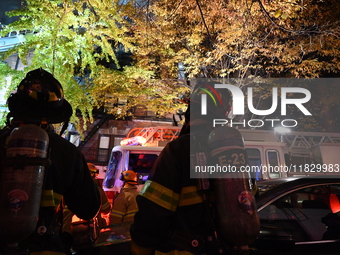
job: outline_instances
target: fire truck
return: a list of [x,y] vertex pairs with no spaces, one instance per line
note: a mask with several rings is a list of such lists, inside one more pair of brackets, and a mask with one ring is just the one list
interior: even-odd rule
[[[268,180],[272,179],[305,175],[323,175],[340,173],[340,133],[300,132],[292,132],[284,134],[275,133],[273,130],[253,130],[239,129],[243,137],[249,161],[249,170],[255,180]],[[181,127],[169,126],[157,126],[159,127],[136,128],[131,130],[123,141],[120,146],[115,146],[112,150],[108,165],[103,182],[103,186],[107,194],[119,192],[122,182],[120,179],[121,172],[127,170],[134,170],[140,175],[140,184],[145,181],[152,166],[158,156],[166,143],[178,137]]]
[[[120,191],[123,183],[120,179],[121,173],[126,170],[132,170],[138,173],[139,178],[139,183],[143,184],[147,178],[153,164],[164,147],[166,143],[173,140],[178,137],[181,127],[175,126],[157,126],[159,127],[137,128],[133,129],[127,134],[126,138],[121,141],[121,145],[114,147],[111,152],[106,172],[99,174],[99,179],[101,175],[103,179],[103,188],[107,195],[108,199],[112,202],[115,194]],[[143,187],[139,184],[139,188]]]

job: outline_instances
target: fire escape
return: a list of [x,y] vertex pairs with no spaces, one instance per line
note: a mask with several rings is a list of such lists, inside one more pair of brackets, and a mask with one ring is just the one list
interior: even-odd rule
[[87,134],[84,139],[84,140],[81,141],[78,147],[81,148],[83,148],[88,141],[92,138],[94,134],[96,134],[99,129],[108,119],[108,115],[106,113],[102,118],[98,120],[98,121],[94,126]]

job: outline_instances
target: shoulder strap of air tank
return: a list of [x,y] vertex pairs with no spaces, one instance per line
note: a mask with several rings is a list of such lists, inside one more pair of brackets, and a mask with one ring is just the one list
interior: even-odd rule
[[[65,202],[63,196],[62,198],[59,205],[55,205],[54,216],[50,227],[49,225],[49,229],[52,229],[53,231],[57,230],[58,234],[60,234],[62,230],[63,218],[63,214],[64,206]],[[51,147],[49,143],[47,154],[48,165],[45,166],[45,172],[43,188],[44,190],[49,189],[53,189],[53,184],[51,172],[51,166],[53,163],[50,156],[51,154]],[[46,129],[47,134],[49,135],[52,131],[48,129]]]
[[[212,185],[213,185],[212,179],[206,178],[206,174],[205,176],[204,173],[197,179],[197,184],[198,190],[202,195],[206,213],[205,214],[205,218],[204,220],[207,227],[208,225],[208,232],[206,238],[206,243],[208,254],[226,254],[227,247],[223,247],[221,242],[219,241],[217,228],[216,227],[214,216],[215,214],[214,207],[212,203],[211,196],[213,189]],[[209,154],[207,150],[207,142],[202,141],[202,139],[197,137],[193,134],[191,138],[195,144],[195,148],[198,150],[195,153],[196,160],[202,164],[207,165],[208,163]]]
[[[37,231],[41,236],[47,234],[45,235],[53,236],[60,233],[62,214],[60,217],[60,210],[62,210],[62,206],[58,206],[53,203],[49,204],[50,203],[40,207],[39,220],[37,226]],[[42,188],[48,198],[48,201],[54,201],[53,184],[51,172],[51,166],[53,163],[51,160],[51,147],[49,143],[47,150],[46,158],[42,159],[45,161],[43,165],[45,167],[43,184]],[[44,127],[42,127],[49,135],[50,131]],[[39,231],[39,228],[45,231],[43,232]],[[47,224],[45,223],[50,222]]]
[[7,141],[6,141],[8,137],[11,133],[14,128],[12,127],[6,126],[6,127],[0,130],[0,169],[4,166],[5,162],[4,161],[6,153],[7,143]]
[[0,141],[2,142],[1,146],[5,142],[7,138],[11,133],[14,128],[15,127],[11,127],[7,126],[3,128],[0,131]]

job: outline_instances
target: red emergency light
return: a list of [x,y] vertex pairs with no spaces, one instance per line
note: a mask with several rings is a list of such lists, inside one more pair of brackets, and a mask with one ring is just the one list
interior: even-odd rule
[[122,140],[120,143],[122,146],[139,146],[137,145],[141,146],[145,144],[146,143],[146,139],[144,137],[140,136],[134,136],[136,137],[127,138]]
[[330,197],[330,207],[333,213],[336,213],[340,211],[340,205],[338,197],[336,194],[331,194]]

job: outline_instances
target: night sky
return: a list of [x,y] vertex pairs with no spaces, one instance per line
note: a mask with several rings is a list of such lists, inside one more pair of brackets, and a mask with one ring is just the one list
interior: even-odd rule
[[10,23],[16,20],[14,19],[16,18],[10,18],[4,14],[6,13],[5,12],[16,9],[19,7],[22,0],[0,0],[0,23],[5,25]]

